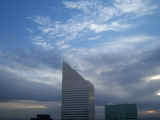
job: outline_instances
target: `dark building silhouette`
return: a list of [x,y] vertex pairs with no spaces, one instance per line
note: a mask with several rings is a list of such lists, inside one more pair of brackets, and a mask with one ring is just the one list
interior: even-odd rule
[[105,120],[137,120],[137,108],[136,104],[121,104],[117,105],[105,105]]
[[32,118],[29,120],[54,120],[50,118],[50,115],[44,114],[38,114],[36,118]]
[[63,64],[63,70],[62,87],[62,120],[93,120],[95,119],[94,114],[95,116],[95,111],[94,94],[94,88],[92,84],[88,81],[83,79],[79,73],[78,73],[69,66],[68,64],[64,63]]

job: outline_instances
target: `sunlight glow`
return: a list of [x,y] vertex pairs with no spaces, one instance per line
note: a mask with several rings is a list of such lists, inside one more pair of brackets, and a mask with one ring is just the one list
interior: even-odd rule
[[155,75],[157,76],[153,76],[152,75],[151,80],[160,80],[160,75]]
[[158,112],[155,110],[149,110],[144,112],[147,114],[154,114]]
[[160,96],[160,91],[159,91],[155,94],[158,96]]
[[146,78],[144,79],[148,82],[153,81],[160,80],[160,74],[156,75],[154,75]]
[[39,102],[36,102],[32,101],[34,102],[30,101],[13,101],[9,102],[6,102],[0,103],[0,108],[7,109],[47,109],[47,106],[43,104],[37,103]]

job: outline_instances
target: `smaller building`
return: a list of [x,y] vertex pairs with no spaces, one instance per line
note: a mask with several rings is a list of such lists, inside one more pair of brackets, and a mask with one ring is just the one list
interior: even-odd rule
[[51,116],[47,114],[38,114],[36,118],[32,118],[29,120],[53,120],[49,117]]
[[105,105],[105,120],[137,120],[137,108],[136,104],[120,104],[116,105]]

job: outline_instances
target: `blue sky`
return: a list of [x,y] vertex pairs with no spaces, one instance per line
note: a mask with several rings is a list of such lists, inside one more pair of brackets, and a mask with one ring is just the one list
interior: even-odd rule
[[[0,95],[1,102],[0,103],[9,114],[0,116],[0,118],[10,119],[5,116],[21,116],[17,113],[11,111],[15,109],[22,111],[21,117],[26,115],[28,109],[32,109],[34,113],[39,112],[51,112],[53,108],[49,107],[53,105],[56,109],[56,117],[59,115],[61,79],[61,63],[63,59],[81,74],[84,78],[89,80],[95,85],[96,93],[97,118],[104,118],[103,111],[103,106],[110,103],[114,104],[121,103],[137,103],[139,107],[139,112],[140,116],[152,115],[149,111],[154,110],[153,116],[157,117],[160,111],[160,108],[157,107],[160,99],[160,66],[159,61],[160,43],[159,39],[160,35],[159,26],[160,28],[160,1],[154,0],[44,0],[26,0],[16,1],[2,0],[0,6],[0,33],[1,37],[0,44],[0,80],[1,84],[0,91],[4,92],[6,93]],[[32,107],[27,108],[28,104]],[[0,109],[0,111],[5,112],[4,110]],[[29,117],[32,113],[28,113]]]

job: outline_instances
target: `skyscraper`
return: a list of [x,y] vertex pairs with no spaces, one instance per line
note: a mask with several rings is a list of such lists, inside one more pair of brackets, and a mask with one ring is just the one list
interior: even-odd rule
[[63,63],[63,67],[62,88],[62,120],[94,120],[95,111],[94,100],[94,88],[92,84],[88,81],[83,79],[79,73],[78,73],[74,70],[67,64],[64,61]]
[[118,105],[106,105],[105,108],[105,115],[106,119],[104,120],[137,120],[137,109],[136,104],[120,104]]

